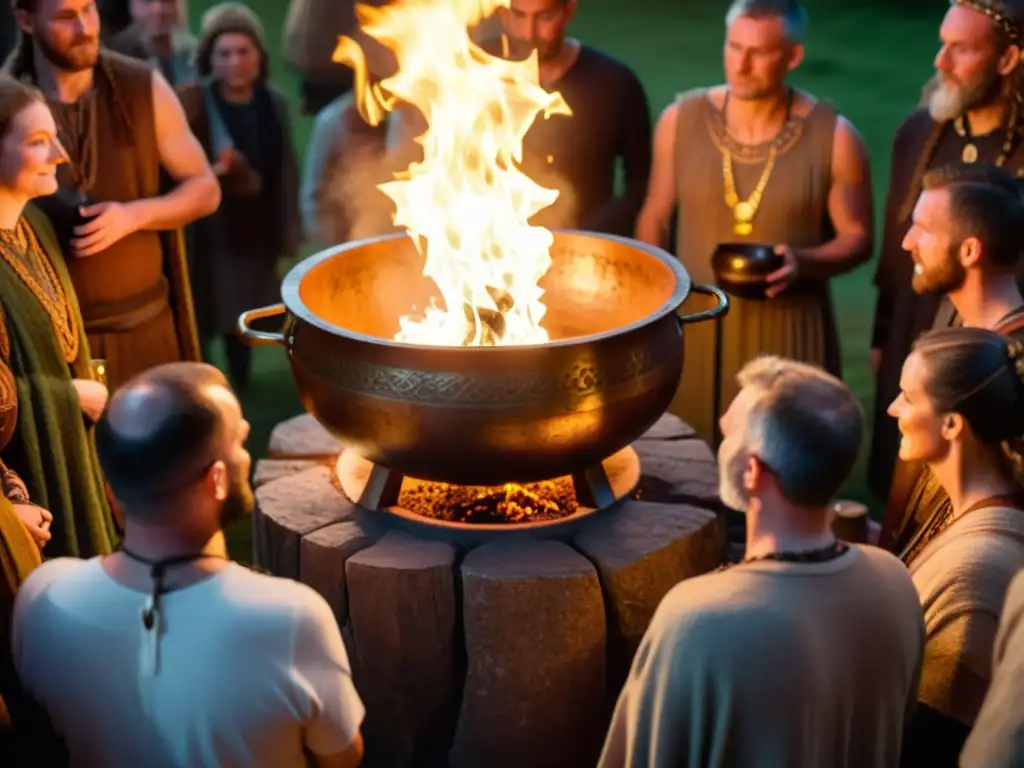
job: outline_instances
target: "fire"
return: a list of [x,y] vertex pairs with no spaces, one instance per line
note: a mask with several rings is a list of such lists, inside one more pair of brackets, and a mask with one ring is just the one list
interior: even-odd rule
[[395,53],[398,73],[376,84],[369,83],[365,55],[356,41],[341,37],[332,60],[350,65],[356,72],[356,97],[362,117],[375,126],[401,101],[421,111],[429,128],[416,141],[423,146],[423,158],[379,187],[396,205],[395,225],[404,227],[425,257],[424,275],[435,281],[445,306],[430,305],[420,318],[402,317],[396,340],[417,344],[447,346],[523,345],[548,341],[547,332],[539,325],[546,311],[539,282],[550,266],[551,231],[527,224],[530,218],[556,201],[559,192],[539,186],[519,170],[524,136],[538,115],[572,114],[561,95],[540,87],[536,51],[525,61],[512,62],[489,55],[470,39],[469,29],[507,4],[509,0],[400,0],[384,7],[355,6],[362,31]]

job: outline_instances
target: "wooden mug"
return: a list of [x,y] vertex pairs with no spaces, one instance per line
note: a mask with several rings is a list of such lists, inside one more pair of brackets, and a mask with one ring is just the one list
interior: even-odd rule
[[867,542],[868,536],[868,507],[862,503],[850,500],[835,500],[829,507],[831,515],[831,528],[838,539],[851,543],[862,544]]

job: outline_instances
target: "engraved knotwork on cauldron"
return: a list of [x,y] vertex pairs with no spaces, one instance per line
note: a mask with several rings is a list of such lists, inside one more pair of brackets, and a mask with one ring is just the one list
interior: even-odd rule
[[[314,255],[293,268],[282,285],[283,304],[246,312],[239,320],[240,335],[250,344],[284,345],[303,404],[365,467],[354,471],[361,478],[348,484],[364,508],[392,509],[408,482],[487,487],[571,478],[580,505],[573,517],[609,506],[631,492],[640,475],[629,446],[665,412],[677,389],[683,366],[683,329],[686,323],[717,319],[728,309],[727,298],[715,287],[694,286],[677,259],[661,250],[629,239],[575,231],[554,231],[550,268],[540,282],[546,313],[541,323],[551,340],[543,344],[463,347],[413,344],[396,341],[400,318],[439,300],[431,280],[423,276],[424,259],[407,236],[391,235],[350,243]],[[682,316],[678,309],[690,291],[714,294],[719,302],[712,310]],[[252,321],[285,314],[285,334],[253,330]]]
[[485,374],[469,376],[450,372],[438,373],[391,367],[326,357],[311,359],[309,366],[310,371],[353,393],[427,403],[474,404],[509,404],[528,405],[545,402],[577,403],[583,398],[627,384],[659,368],[658,350],[648,345],[643,347],[625,350],[622,356],[598,363],[572,360],[564,372],[490,375]]

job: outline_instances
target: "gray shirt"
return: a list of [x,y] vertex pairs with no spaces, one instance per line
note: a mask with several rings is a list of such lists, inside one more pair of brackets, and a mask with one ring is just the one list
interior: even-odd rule
[[915,588],[901,561],[877,548],[856,546],[838,558],[820,563],[755,562],[682,581],[664,597],[636,654],[613,717],[598,768],[850,768],[895,768],[899,763],[902,734],[908,715],[915,705],[925,628]]
[[960,768],[1022,768],[1024,764],[1024,668],[1024,571],[1020,571],[1010,585],[1002,613],[993,652],[993,676],[985,699],[960,758]]
[[929,543],[909,565],[910,574],[920,596],[927,632],[919,700],[943,715],[958,720],[966,726],[973,726],[992,680],[993,654],[1001,613],[1010,583],[1016,573],[1024,567],[1024,516],[1017,510],[1004,507],[992,507],[977,510],[955,521],[950,527]]

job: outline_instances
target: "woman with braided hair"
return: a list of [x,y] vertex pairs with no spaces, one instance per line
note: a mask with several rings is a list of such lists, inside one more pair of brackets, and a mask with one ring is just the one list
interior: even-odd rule
[[1021,65],[1021,47],[1024,43],[1024,0],[952,0],[939,31],[941,46],[934,61],[936,76],[922,93],[923,104],[909,115],[896,132],[892,148],[891,172],[886,199],[883,232],[874,281],[879,292],[871,346],[872,365],[876,373],[876,401],[868,479],[873,492],[882,500],[888,496],[900,437],[884,409],[897,395],[901,368],[917,335],[935,326],[942,292],[918,292],[913,285],[914,263],[901,244],[911,224],[911,216],[927,172],[953,162],[988,163],[1000,166],[1017,176],[1024,172],[1024,116],[1020,96],[1024,69]]
[[919,710],[905,740],[903,766],[954,766],[987,692],[992,672],[992,655],[1001,612],[1010,582],[1024,562],[1024,346],[996,332],[977,327],[929,331],[919,338],[903,367],[900,394],[889,408],[901,435],[899,454],[904,461],[925,461],[951,500],[920,527],[902,554],[921,597],[927,634],[919,695]]

